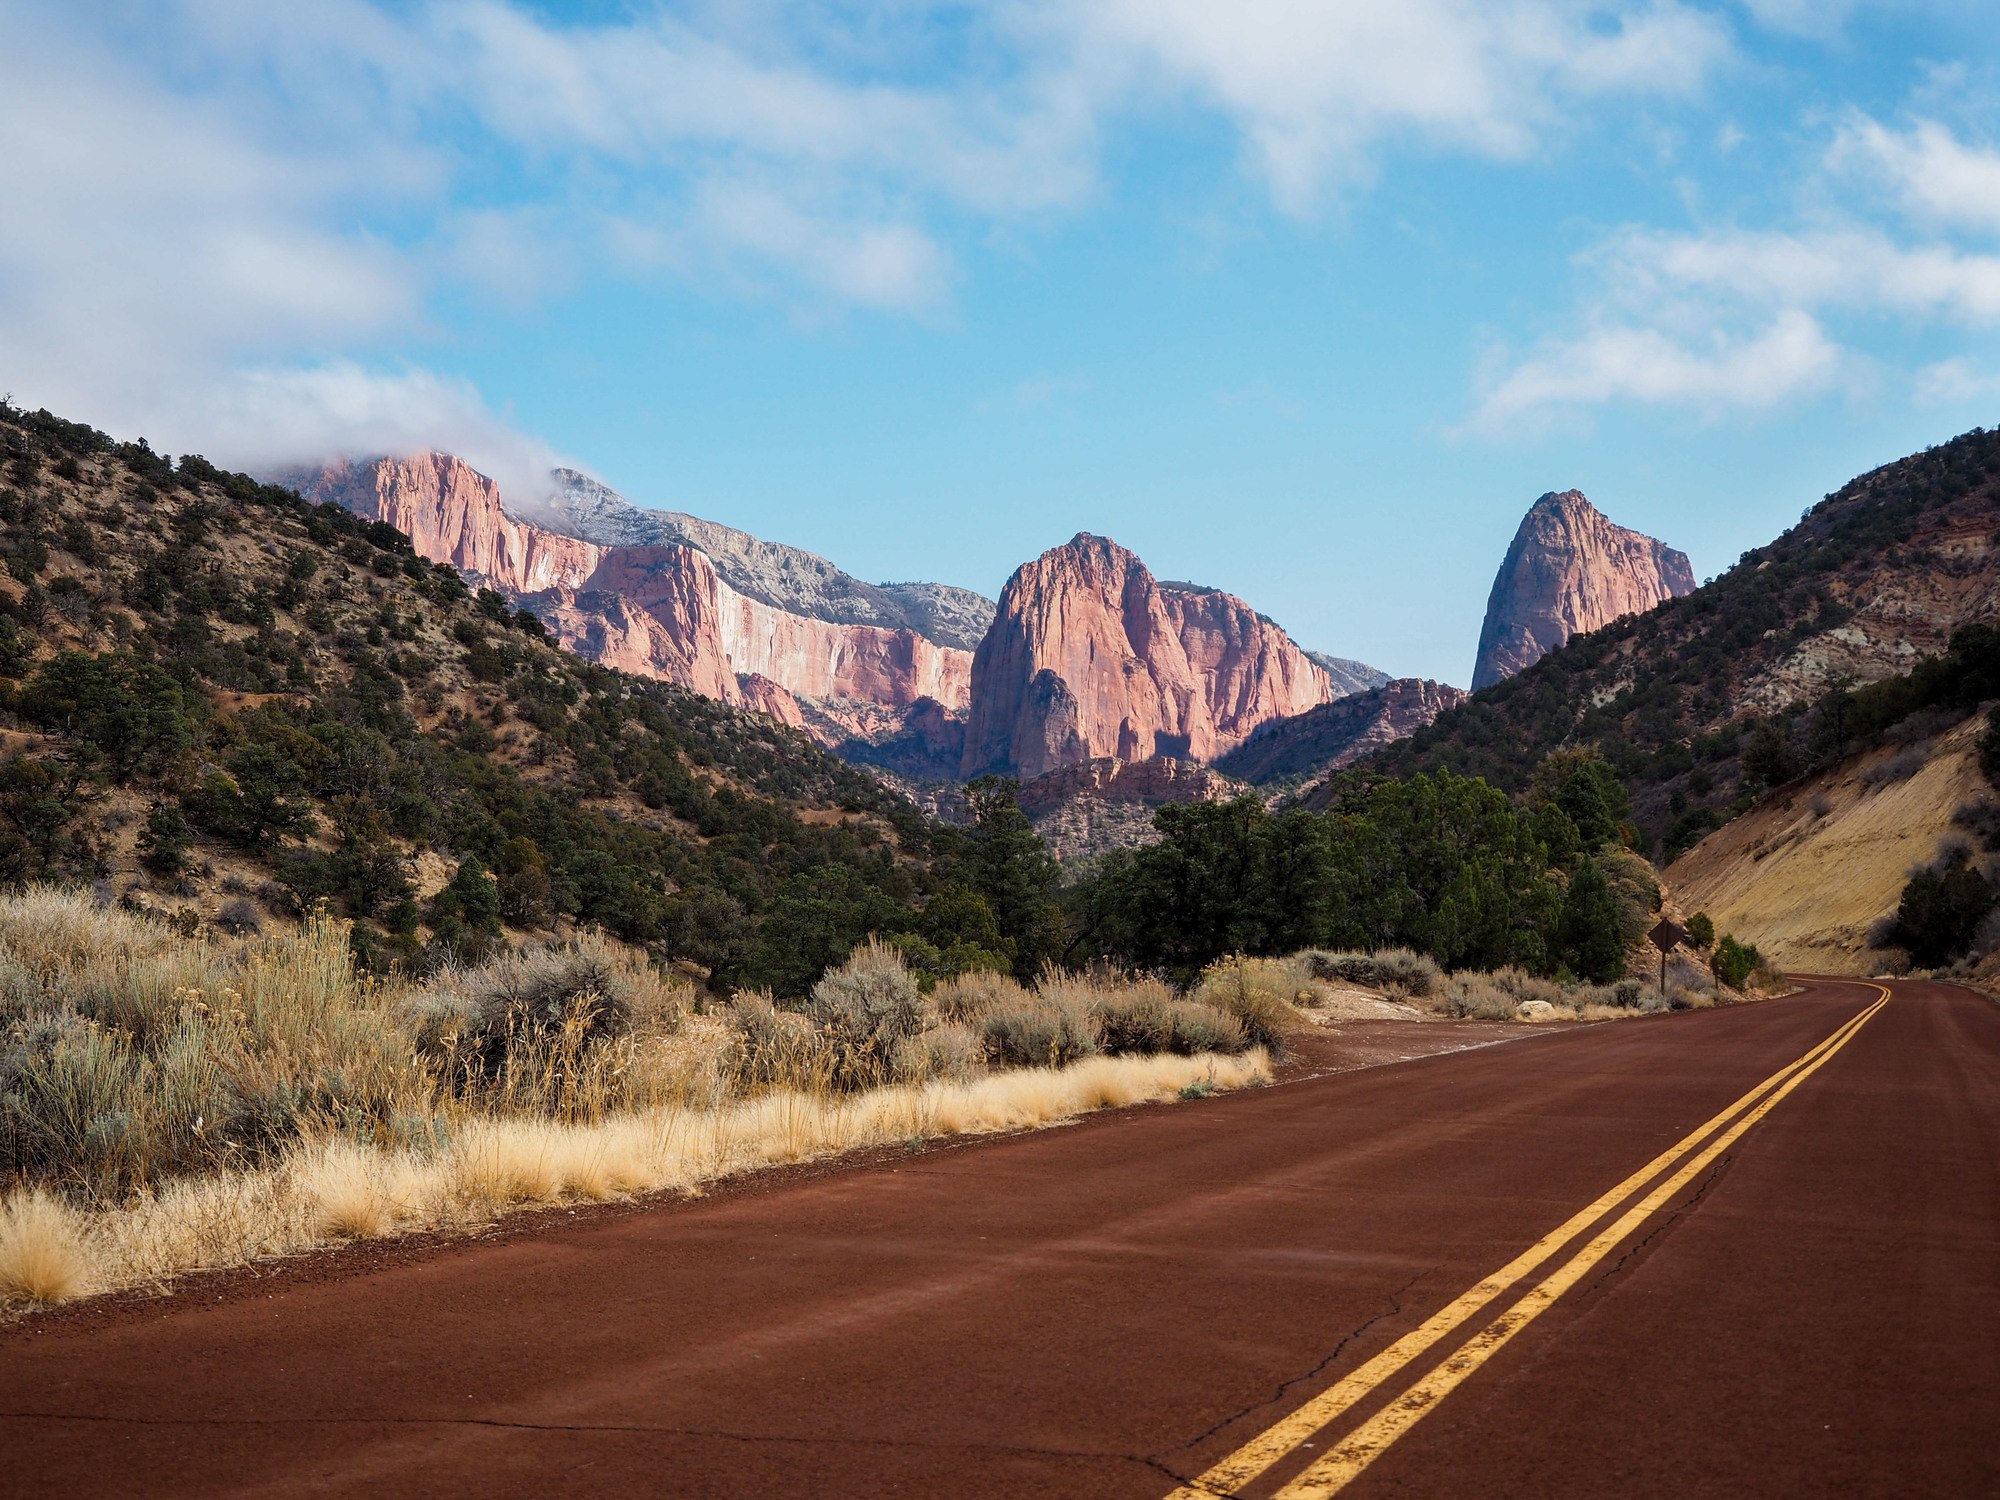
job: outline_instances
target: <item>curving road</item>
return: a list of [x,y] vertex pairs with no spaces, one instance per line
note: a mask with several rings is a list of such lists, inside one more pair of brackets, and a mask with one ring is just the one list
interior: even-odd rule
[[345,1274],[232,1282],[103,1317],[60,1317],[0,1333],[0,1493],[15,1495],[511,1495],[1312,1496],[1959,1496],[2000,1492],[2000,1006],[1950,985],[1825,982],[1778,1002],[1584,1028],[1185,1105],[1121,1112],[1055,1131],[944,1148],[644,1212],[588,1216],[548,1232],[337,1265]]

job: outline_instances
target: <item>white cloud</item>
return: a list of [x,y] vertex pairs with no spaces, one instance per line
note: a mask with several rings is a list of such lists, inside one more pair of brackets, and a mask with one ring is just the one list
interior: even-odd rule
[[850,308],[935,319],[951,306],[957,239],[1073,213],[1096,192],[1100,134],[1133,111],[1194,106],[1226,120],[1277,203],[1296,211],[1367,175],[1389,144],[1517,158],[1626,97],[1686,94],[1712,76],[1731,50],[1723,23],[1681,0],[1238,0],[1019,0],[956,11],[942,28],[932,8],[858,0],[812,10],[756,0],[621,9],[607,22],[559,22],[519,0],[319,0],[303,7],[228,0],[81,8],[54,0],[9,0],[8,38],[0,54],[0,137],[11,144],[0,225],[0,388],[109,427],[233,462],[275,462],[277,445],[515,442],[472,391],[401,362],[441,332],[429,322],[442,284],[527,304],[589,277],[676,278],[797,305],[809,315]]
[[1236,121],[1255,165],[1282,206],[1308,210],[1328,184],[1364,179],[1373,169],[1371,151],[1384,138],[1401,138],[1503,158],[1524,155],[1575,101],[1608,94],[1682,94],[1699,86],[1730,52],[1727,32],[1714,18],[1675,3],[1586,7],[1557,0],[1442,0],[1242,0],[1223,6],[1208,0],[1101,0],[1069,9],[1082,55],[1097,72],[1119,77],[1128,88],[1147,82],[1190,89]]
[[1623,300],[1653,302],[1692,291],[1713,294],[1753,305],[1839,306],[1928,317],[1949,316],[1983,322],[2000,319],[2000,256],[1935,244],[1903,246],[1876,229],[1855,228],[1796,232],[1727,230],[1691,233],[1627,230],[1591,253]]
[[316,462],[342,455],[405,453],[433,447],[455,453],[501,483],[503,493],[529,500],[542,494],[558,455],[490,411],[472,384],[416,369],[374,370],[348,360],[314,366],[253,369],[232,375],[216,385],[171,398],[154,429],[162,452],[207,445],[211,457],[226,453],[229,463],[262,472],[288,463]]
[[[1628,225],[1576,257],[1591,285],[1578,314],[1585,332],[1553,341],[1510,372],[1488,382],[1471,426],[1488,433],[1537,420],[1540,412],[1620,401],[1759,409],[1822,392],[1860,361],[1843,349],[1836,322],[1857,335],[1865,325],[1887,323],[1951,333],[2000,325],[2000,252],[1991,241],[2000,224],[2000,154],[1968,145],[1935,120],[1894,131],[1858,113],[1841,124],[1815,163],[1831,176],[1806,180],[1821,195],[1808,225],[1780,228],[1713,227],[1681,232]],[[1989,391],[1985,380],[1965,358],[1947,358],[1905,374],[1912,398],[1927,403],[1972,399]],[[1829,192],[1860,179],[1884,190],[1911,223],[1894,232]]]
[[800,207],[797,200],[773,188],[744,182],[719,181],[706,184],[697,192],[694,219],[709,252],[726,259],[735,254],[749,254],[768,265],[781,267],[808,285],[821,287],[846,302],[893,311],[919,312],[940,307],[949,295],[950,256],[913,223],[889,221],[843,222],[838,216],[818,217]]
[[1553,341],[1498,379],[1481,399],[1473,423],[1475,430],[1496,434],[1539,425],[1558,412],[1622,401],[1681,406],[1715,418],[1732,411],[1765,409],[1830,389],[1840,378],[1846,357],[1813,317],[1794,308],[1779,313],[1764,329],[1742,338],[1715,331],[1699,338],[1677,338],[1659,328],[1627,323],[1599,325],[1572,339]]
[[2000,395],[2000,373],[1983,370],[1963,356],[1938,361],[1919,370],[1914,381],[1915,397],[1921,405],[1946,405],[1985,400]]
[[338,209],[379,190],[378,154],[285,153],[258,146],[217,109],[174,96],[95,53],[24,28],[0,52],[0,137],[9,143],[5,214],[0,214],[0,380],[20,398],[123,431],[159,433],[169,408],[243,364],[287,359],[302,349],[350,344],[417,321],[423,292],[406,259],[375,238],[341,226]]
[[1929,223],[2000,233],[2000,152],[1964,145],[1949,128],[1934,120],[1917,120],[1908,130],[1895,131],[1866,116],[1856,115],[1840,129],[1828,154],[1829,165],[1866,174],[1888,187],[1906,213]]

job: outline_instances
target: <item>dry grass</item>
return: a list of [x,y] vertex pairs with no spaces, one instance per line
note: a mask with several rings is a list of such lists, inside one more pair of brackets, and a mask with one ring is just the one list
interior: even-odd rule
[[1203,971],[1191,994],[1193,1000],[1233,1017],[1253,1044],[1280,1053],[1287,1033],[1307,1023],[1296,1010],[1296,1002],[1310,997],[1304,992],[1310,981],[1293,959],[1250,958],[1239,955],[1217,961]]
[[482,1223],[517,1206],[595,1200],[699,1184],[730,1173],[916,1137],[1047,1124],[1085,1110],[1240,1085],[1270,1075],[1267,1058],[1247,1051],[1244,1026],[1152,979],[1051,973],[1033,990],[997,976],[969,976],[922,995],[895,950],[871,943],[825,977],[796,1011],[749,993],[705,1014],[694,992],[634,951],[595,936],[511,953],[419,983],[376,983],[354,972],[344,923],[324,920],[272,935],[193,939],[75,892],[37,888],[0,902],[0,1300],[32,1305],[357,1238]]
[[79,1226],[80,1214],[48,1192],[32,1190],[15,1195],[0,1206],[0,1306],[17,1303],[41,1305],[63,1302],[89,1289],[92,1281],[90,1261]]
[[1017,1070],[966,1081],[892,1085],[844,1096],[779,1090],[715,1110],[662,1107],[588,1123],[516,1118],[474,1120],[442,1149],[428,1154],[338,1140],[304,1145],[268,1169],[178,1181],[121,1207],[83,1213],[36,1189],[18,1194],[0,1212],[0,1290],[17,1302],[53,1303],[83,1293],[159,1283],[190,1271],[225,1267],[339,1242],[431,1228],[473,1227],[515,1208],[601,1200],[650,1192],[690,1189],[742,1172],[914,1140],[1041,1127],[1097,1110],[1260,1084],[1272,1076],[1268,1056],[1255,1052],[1229,1057],[1140,1056],[1093,1059],[1067,1068]]

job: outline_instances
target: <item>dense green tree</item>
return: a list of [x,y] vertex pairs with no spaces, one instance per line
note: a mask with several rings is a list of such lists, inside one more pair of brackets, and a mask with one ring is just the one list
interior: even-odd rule
[[1062,908],[1059,901],[1060,869],[1017,800],[1018,784],[1009,779],[989,777],[974,781],[966,787],[976,829],[971,865],[974,886],[992,912],[1016,978],[1032,980],[1046,963],[1057,960],[1065,949]]
[[193,743],[194,733],[182,688],[171,675],[155,665],[123,652],[96,655],[68,650],[45,662],[24,686],[17,705],[22,715],[44,728],[67,735],[120,780],[128,779],[135,771]]
[[867,936],[911,930],[915,918],[850,866],[828,864],[794,875],[779,891],[766,916],[746,964],[745,980],[749,985],[768,987],[779,997],[802,997],[828,968],[844,961]]
[[34,757],[16,752],[0,762],[0,880],[12,882],[45,877],[75,878],[95,872],[96,858],[76,829],[77,816],[88,799],[87,778],[78,767],[53,757]]
[[1556,934],[1556,956],[1561,966],[1578,977],[1597,983],[1608,983],[1624,974],[1626,945],[1621,928],[1620,902],[1602,868],[1592,859],[1584,859],[1571,876]]
[[1743,944],[1731,934],[1724,934],[1718,942],[1711,959],[1712,971],[1720,982],[1733,989],[1741,989],[1761,961],[1761,956],[1754,946]]
[[1996,704],[1987,714],[1986,725],[1978,741],[1978,758],[1981,771],[1992,784],[2000,785],[2000,704]]
[[534,928],[547,925],[553,915],[553,888],[542,851],[532,838],[522,836],[509,839],[502,850],[496,868],[501,914],[505,921],[518,927]]
[[1960,849],[1937,864],[1916,870],[1902,891],[1897,913],[1896,938],[1920,967],[1936,967],[1965,952],[1983,920],[1995,908],[1996,898],[1992,885]]
[[154,802],[149,811],[146,823],[137,840],[140,859],[147,869],[160,876],[171,879],[181,877],[188,865],[187,855],[193,841],[193,829],[180,805],[171,799]]
[[1798,773],[1798,765],[1789,738],[1781,724],[1767,719],[1758,723],[1742,753],[1741,762],[1745,778],[1766,787],[1775,787],[1789,780]]
[[459,865],[451,880],[432,900],[427,914],[434,933],[433,943],[463,960],[475,959],[490,951],[500,936],[501,913],[499,889],[483,862],[475,855],[468,855]]
[[[1277,954],[1305,947],[1416,947],[1452,968],[1518,964],[1546,973],[1558,965],[1558,928],[1565,918],[1564,887],[1554,876],[1549,839],[1573,859],[1581,841],[1571,820],[1554,802],[1526,810],[1483,782],[1444,773],[1353,786],[1330,813],[1268,812],[1255,798],[1163,808],[1155,815],[1158,843],[1111,859],[1070,895],[1080,943],[1121,962],[1187,976],[1227,953]],[[1595,869],[1602,898],[1569,915],[1571,948],[1582,942],[1590,922],[1605,928],[1602,946],[1623,948],[1625,897]]]

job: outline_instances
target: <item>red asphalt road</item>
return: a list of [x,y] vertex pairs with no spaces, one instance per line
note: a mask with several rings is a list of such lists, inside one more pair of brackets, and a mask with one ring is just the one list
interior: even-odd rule
[[[1521,1041],[949,1148],[388,1264],[211,1301],[190,1293],[101,1320],[30,1322],[0,1336],[0,1492],[11,1495],[999,1495],[1161,1497],[1352,1370],[1872,1003],[1871,986],[1827,982],[1786,1000],[1526,1036]],[[1357,1497],[2000,1495],[2000,1005],[1944,984],[1897,983],[1889,1005],[1654,1219],[1468,1379],[1343,1493]],[[1338,1426],[1243,1492],[1266,1496],[1343,1430]]]

